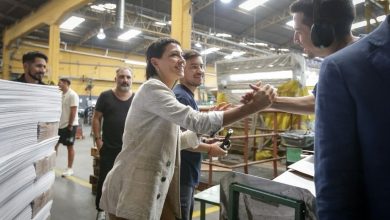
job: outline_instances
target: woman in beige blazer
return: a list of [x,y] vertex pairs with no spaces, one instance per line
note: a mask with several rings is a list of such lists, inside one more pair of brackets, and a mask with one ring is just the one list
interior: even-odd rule
[[[186,148],[196,148],[199,143],[199,134],[214,134],[224,125],[231,123],[253,113],[270,106],[275,94],[274,89],[268,85],[264,86],[258,91],[254,92],[252,101],[239,107],[222,112],[199,113],[188,106],[183,105],[177,101],[171,89],[179,78],[183,77],[185,62],[179,42],[169,38],[162,38],[151,44],[147,50],[146,82],[142,84],[135,96],[126,119],[123,140],[123,147],[104,183],[100,207],[109,213],[110,219],[157,220],[161,218],[172,220],[181,218],[179,184],[180,150]],[[180,132],[180,126],[189,130],[185,132]]]

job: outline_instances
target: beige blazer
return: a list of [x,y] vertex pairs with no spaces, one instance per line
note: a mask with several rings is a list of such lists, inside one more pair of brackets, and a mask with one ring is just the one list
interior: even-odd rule
[[[126,119],[123,141],[123,147],[115,162],[113,169],[108,174],[104,183],[100,207],[106,211],[122,218],[138,220],[160,220],[165,200],[164,219],[174,219],[173,214],[180,219],[180,195],[179,191],[180,157],[179,151],[184,148],[195,147],[200,143],[197,134],[210,134],[219,130],[222,126],[223,112],[200,113],[187,106],[183,105],[177,101],[173,92],[158,79],[150,79],[143,84],[135,96]],[[180,126],[189,130],[181,133]]]

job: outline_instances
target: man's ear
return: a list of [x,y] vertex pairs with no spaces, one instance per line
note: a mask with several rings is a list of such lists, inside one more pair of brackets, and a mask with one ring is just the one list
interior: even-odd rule
[[27,62],[22,64],[24,65],[23,66],[24,70],[28,69],[29,65]]

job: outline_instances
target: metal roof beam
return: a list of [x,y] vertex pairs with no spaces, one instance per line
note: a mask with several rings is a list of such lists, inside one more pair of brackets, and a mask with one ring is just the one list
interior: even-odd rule
[[35,12],[28,16],[24,18],[19,22],[4,31],[3,42],[4,46],[7,47],[11,44],[12,41],[19,37],[20,37],[45,24],[52,25],[50,24],[55,24],[60,21],[61,18],[67,13],[79,7],[84,5],[94,0],[74,0],[70,1],[50,1],[46,4],[41,7]]
[[199,1],[193,4],[192,7],[192,15],[194,16],[203,9],[210,5],[211,4],[215,2],[215,0],[199,0]]
[[271,18],[266,20],[262,20],[251,27],[247,29],[243,32],[242,31],[241,36],[253,36],[255,31],[257,32],[258,31],[266,28],[270,26],[281,22],[286,20],[287,18],[291,17],[289,9],[286,9],[282,11],[282,13],[272,16]]

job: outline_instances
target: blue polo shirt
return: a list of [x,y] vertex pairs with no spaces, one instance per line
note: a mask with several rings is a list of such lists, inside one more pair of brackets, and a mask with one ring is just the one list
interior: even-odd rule
[[[199,182],[202,157],[201,153],[197,152],[193,152],[186,150],[181,150],[181,161],[180,184],[185,185],[195,187]],[[179,84],[174,87],[173,91],[178,101],[183,104],[191,107],[196,110],[199,110],[194,98],[194,94],[186,86]]]

